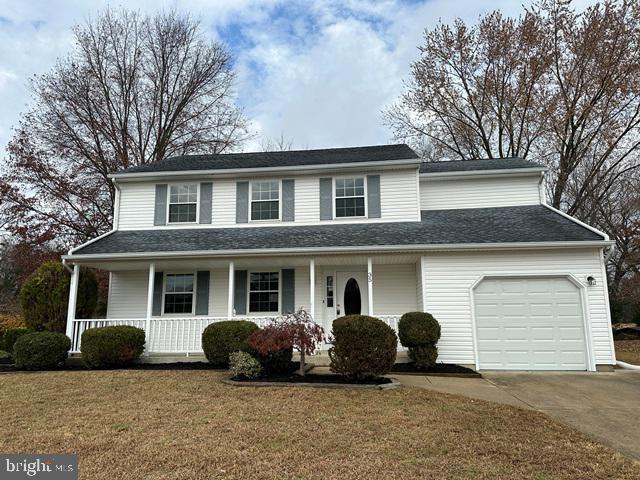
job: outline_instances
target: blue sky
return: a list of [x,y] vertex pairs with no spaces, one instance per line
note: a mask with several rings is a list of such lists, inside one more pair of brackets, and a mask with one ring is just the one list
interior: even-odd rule
[[200,20],[206,34],[227,44],[234,57],[237,74],[237,102],[251,121],[252,140],[245,145],[244,150],[260,149],[265,140],[283,137],[292,142],[295,148],[316,148],[385,143],[391,141],[391,132],[382,125],[381,112],[397,99],[408,76],[410,63],[415,60],[424,29],[433,27],[440,19],[446,23],[458,17],[474,22],[481,14],[497,8],[509,15],[518,15],[523,2],[519,0],[433,0],[423,1],[381,0],[377,1],[289,0],[190,0],[178,1],[132,0],[125,2],[73,0],[0,0],[0,148],[4,148],[22,111],[27,110],[30,100],[26,83],[29,76],[48,71],[72,46],[71,26],[86,20],[108,6],[129,8],[146,12],[172,8],[189,12]]

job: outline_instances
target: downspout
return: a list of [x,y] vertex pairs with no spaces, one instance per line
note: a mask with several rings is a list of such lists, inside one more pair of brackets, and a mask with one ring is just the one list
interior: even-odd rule
[[118,230],[119,219],[120,201],[121,189],[117,183],[116,178],[112,178],[112,182],[116,191],[114,203],[113,222],[112,230]]
[[544,185],[545,175],[545,171],[541,171],[540,179],[538,183],[539,197],[541,205],[542,204],[546,204],[546,197]]

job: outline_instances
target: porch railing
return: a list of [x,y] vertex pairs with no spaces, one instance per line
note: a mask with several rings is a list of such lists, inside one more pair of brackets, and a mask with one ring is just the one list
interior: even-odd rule
[[[228,320],[228,317],[157,317],[150,320],[150,331],[146,333],[146,351],[150,353],[203,354],[201,342],[202,333],[207,326],[216,322]],[[74,319],[71,338],[72,343],[71,353],[80,353],[82,333],[87,329],[107,326],[128,325],[146,330],[147,320],[143,318],[134,319]],[[274,320],[277,316],[265,316],[263,317],[233,317],[233,320],[249,320],[262,327]],[[375,315],[397,331],[397,325],[400,315]]]

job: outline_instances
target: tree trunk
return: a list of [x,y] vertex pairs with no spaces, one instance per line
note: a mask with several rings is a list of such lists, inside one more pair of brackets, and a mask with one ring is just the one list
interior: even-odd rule
[[298,374],[301,376],[304,376],[305,374],[305,353],[303,349],[301,352],[300,350],[300,366]]

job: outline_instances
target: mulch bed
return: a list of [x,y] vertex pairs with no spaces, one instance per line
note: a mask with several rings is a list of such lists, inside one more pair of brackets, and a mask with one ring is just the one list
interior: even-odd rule
[[417,368],[413,362],[408,363],[395,363],[390,373],[413,375],[434,376],[461,377],[468,377],[477,378],[481,377],[481,374],[471,369],[455,364],[438,363],[428,370],[421,370]]
[[298,384],[302,383],[325,384],[356,385],[382,385],[392,383],[391,379],[383,377],[379,377],[357,381],[340,375],[328,374],[310,374],[302,376],[295,374],[289,374],[285,375],[280,375],[262,376],[256,379],[249,379],[237,377],[233,377],[230,379],[236,382],[285,383],[294,383]]

